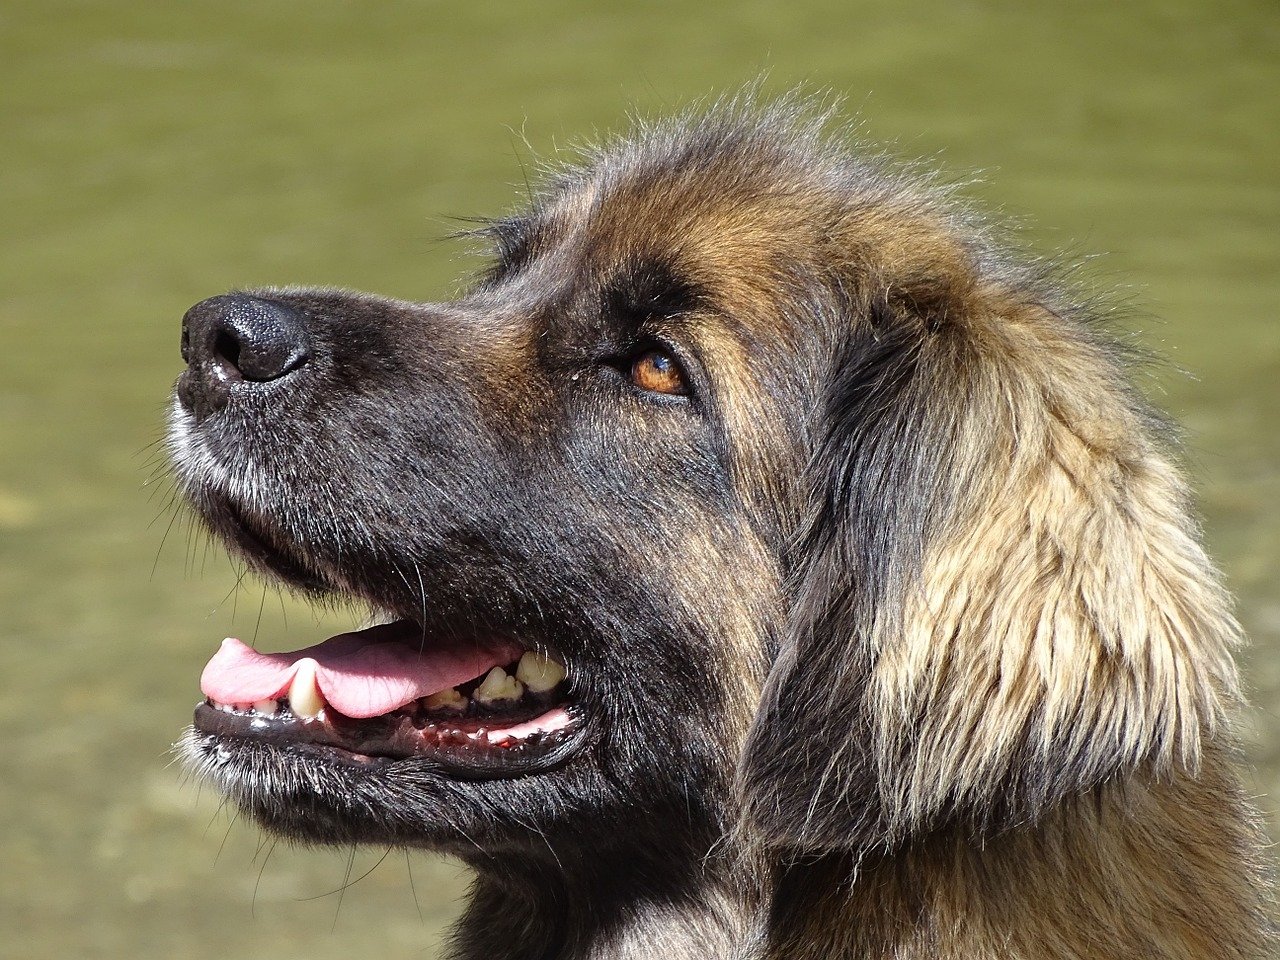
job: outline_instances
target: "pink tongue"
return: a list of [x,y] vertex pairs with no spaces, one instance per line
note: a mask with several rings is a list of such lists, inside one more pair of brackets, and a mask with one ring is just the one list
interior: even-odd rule
[[285,696],[301,659],[310,658],[317,662],[317,684],[326,702],[342,714],[354,718],[367,718],[385,714],[418,698],[452,687],[481,675],[494,666],[507,664],[519,657],[521,648],[507,641],[486,644],[462,643],[447,645],[434,641],[420,652],[420,638],[410,635],[418,629],[404,621],[337,636],[311,647],[287,653],[261,654],[234,638],[227,638],[201,675],[201,690],[209,699],[226,704],[247,704]]

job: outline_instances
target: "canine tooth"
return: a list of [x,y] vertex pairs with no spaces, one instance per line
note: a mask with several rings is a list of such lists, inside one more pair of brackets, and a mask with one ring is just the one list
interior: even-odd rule
[[314,718],[322,712],[325,702],[316,684],[316,660],[309,658],[303,658],[297,662],[297,669],[288,691],[288,700],[290,708],[294,714],[301,718]]
[[428,710],[452,709],[460,711],[465,709],[468,699],[455,688],[450,688],[443,691],[439,691],[421,699],[422,706]]
[[257,701],[252,706],[254,712],[266,716],[274,716],[277,712],[278,706],[276,700],[272,699]]
[[521,658],[517,667],[516,676],[532,693],[542,693],[550,691],[562,681],[566,674],[563,666],[550,658],[533,651],[527,651]]
[[508,675],[502,667],[493,667],[473,693],[474,699],[483,704],[489,704],[505,700],[517,700],[523,695],[524,686],[521,681]]

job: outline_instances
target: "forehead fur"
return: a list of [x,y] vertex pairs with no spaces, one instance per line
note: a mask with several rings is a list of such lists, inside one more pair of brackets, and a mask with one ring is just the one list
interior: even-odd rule
[[808,315],[833,313],[812,302],[817,295],[834,292],[858,304],[885,288],[917,310],[946,312],[948,301],[966,297],[981,273],[1005,271],[979,222],[930,176],[890,163],[881,155],[849,141],[844,131],[828,132],[828,114],[803,100],[789,99],[760,109],[748,101],[730,101],[668,121],[638,124],[630,136],[591,149],[580,166],[557,171],[536,203],[532,220],[552,235],[578,234],[597,264],[660,259],[739,318],[768,322],[809,306]]

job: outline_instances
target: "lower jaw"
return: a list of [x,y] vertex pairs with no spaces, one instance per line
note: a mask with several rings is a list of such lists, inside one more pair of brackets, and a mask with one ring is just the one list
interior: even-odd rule
[[271,716],[221,710],[207,702],[197,706],[193,722],[197,733],[209,735],[232,750],[237,742],[302,754],[319,760],[367,770],[380,769],[408,761],[425,762],[442,775],[461,780],[505,779],[544,773],[561,766],[580,750],[585,740],[585,725],[578,710],[572,706],[556,708],[540,718],[547,729],[531,731],[526,723],[515,730],[520,736],[507,735],[502,728],[487,729],[477,724],[455,727],[423,726],[400,714],[357,721],[326,711],[317,717]]

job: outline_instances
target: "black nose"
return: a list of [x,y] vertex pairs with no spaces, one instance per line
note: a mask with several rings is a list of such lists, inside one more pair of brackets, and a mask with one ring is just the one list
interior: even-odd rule
[[283,303],[240,294],[213,297],[192,307],[182,319],[182,355],[188,366],[178,383],[179,398],[189,410],[199,414],[215,411],[225,405],[235,384],[264,384],[281,379],[306,364],[311,356],[310,338],[304,315]]

